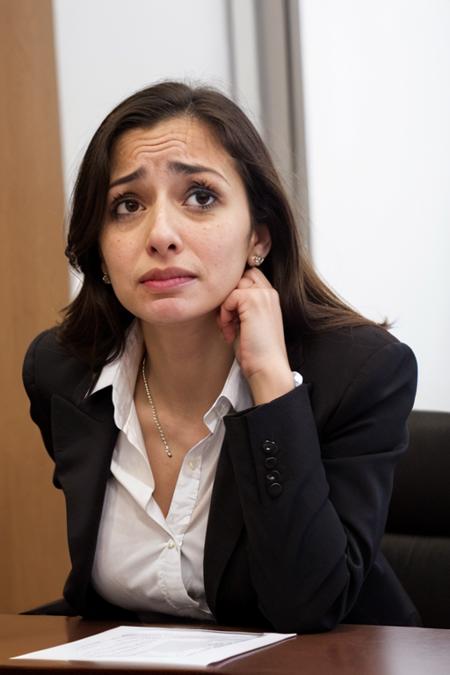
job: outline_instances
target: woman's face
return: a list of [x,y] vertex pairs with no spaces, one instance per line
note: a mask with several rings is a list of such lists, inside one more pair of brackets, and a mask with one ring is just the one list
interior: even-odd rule
[[151,324],[160,325],[193,320],[213,313],[239,282],[251,254],[265,255],[270,245],[269,233],[264,225],[252,228],[245,187],[230,157],[216,140],[206,125],[191,117],[179,117],[164,121],[149,129],[133,129],[119,138],[114,149],[107,206],[100,238],[103,268],[109,275],[115,294],[123,306],[140,319]]

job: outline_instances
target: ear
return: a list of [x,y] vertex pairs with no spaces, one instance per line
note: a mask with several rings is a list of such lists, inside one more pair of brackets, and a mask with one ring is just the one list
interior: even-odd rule
[[254,255],[260,256],[266,258],[271,248],[271,235],[268,226],[264,224],[258,224],[254,226],[251,236],[249,248],[249,256]]

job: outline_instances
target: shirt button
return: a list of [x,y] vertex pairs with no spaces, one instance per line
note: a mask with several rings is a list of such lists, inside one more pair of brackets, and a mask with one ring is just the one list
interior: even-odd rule
[[192,460],[191,459],[188,463],[188,465],[191,470],[195,470],[197,466],[197,465],[196,461]]
[[168,545],[167,543],[167,547],[170,549],[173,549],[175,546],[175,542],[173,540],[169,540]]

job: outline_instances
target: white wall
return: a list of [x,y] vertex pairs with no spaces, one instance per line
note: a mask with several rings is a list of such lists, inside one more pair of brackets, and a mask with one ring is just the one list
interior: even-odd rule
[[138,89],[163,78],[203,80],[219,87],[228,92],[230,88],[230,70],[225,0],[53,0],[54,19],[64,173],[66,194],[70,195],[79,162],[93,133],[107,113],[124,98]]
[[300,0],[300,11],[305,93],[308,176],[310,192],[313,255],[320,272],[342,296],[363,312],[376,319],[386,316],[395,322],[394,333],[414,349],[419,363],[419,383],[416,408],[450,410],[450,1],[441,0]]

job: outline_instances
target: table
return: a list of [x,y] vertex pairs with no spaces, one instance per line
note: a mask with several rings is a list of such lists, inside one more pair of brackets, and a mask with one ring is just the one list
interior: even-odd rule
[[75,640],[120,625],[113,622],[86,621],[79,618],[69,617],[0,615],[0,671],[12,675],[41,675],[46,672],[55,675],[86,675],[94,671],[102,671],[102,675],[120,675],[137,670],[153,673],[218,673],[225,675],[450,675],[450,630],[437,629],[342,625],[329,633],[305,635],[205,668],[171,668],[112,665],[102,666],[79,663],[9,660],[9,657]]

